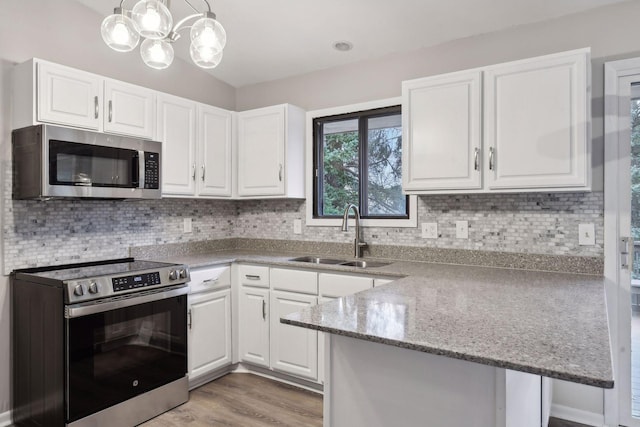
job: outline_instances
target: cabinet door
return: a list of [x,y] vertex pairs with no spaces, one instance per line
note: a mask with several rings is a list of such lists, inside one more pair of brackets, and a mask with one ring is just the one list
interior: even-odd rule
[[155,123],[155,97],[154,92],[148,89],[141,87],[111,80],[105,81],[105,106],[106,110],[104,124],[104,128],[105,132],[109,132],[134,136],[144,138],[153,139]]
[[232,113],[229,111],[201,104],[198,108],[198,169],[198,186],[197,193],[201,196],[231,196],[232,186],[231,168],[232,162]]
[[425,190],[464,189],[481,189],[481,71],[467,71],[406,82],[403,82],[403,187],[406,192]]
[[588,56],[586,52],[562,54],[488,67],[485,73],[485,163],[488,169],[487,181],[488,189],[580,187],[589,187],[590,154],[588,132],[589,119]]
[[158,98],[158,126],[157,137],[162,143],[162,195],[194,195],[196,170],[195,155],[196,131],[196,103],[185,99],[161,94]]
[[37,88],[37,121],[60,124],[85,128],[95,130],[101,130],[102,113],[101,109],[102,103],[102,80],[99,76],[50,63],[38,63],[37,68],[38,83]]
[[313,380],[317,380],[318,346],[318,340],[317,331],[307,329],[281,323],[280,318],[316,304],[317,298],[313,296],[287,292],[271,291],[271,367],[276,370]]
[[269,368],[269,290],[265,289],[246,287],[242,286],[239,293],[240,300],[239,303],[239,344],[240,360]]
[[188,353],[189,379],[191,380],[231,363],[231,295],[230,290],[220,291],[197,295],[190,299],[190,305],[189,312],[190,316],[188,341],[189,349]]
[[238,114],[238,196],[277,195],[284,195],[285,127],[285,107],[281,105],[261,109],[242,112]]

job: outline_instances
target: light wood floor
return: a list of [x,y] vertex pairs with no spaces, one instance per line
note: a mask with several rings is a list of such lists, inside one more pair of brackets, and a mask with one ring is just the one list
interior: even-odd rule
[[237,373],[227,375],[191,391],[188,402],[141,425],[147,427],[187,426],[191,427],[210,426],[235,426],[250,427],[277,426],[281,427],[322,426],[322,395],[250,374]]

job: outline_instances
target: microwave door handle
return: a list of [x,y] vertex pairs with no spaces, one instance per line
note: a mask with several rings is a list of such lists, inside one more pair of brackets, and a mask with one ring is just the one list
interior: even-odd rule
[[[138,151],[137,158],[137,162],[134,161],[134,172],[133,176],[138,176],[137,185],[138,188],[145,188],[145,160],[144,151]],[[135,169],[137,165],[137,170]]]

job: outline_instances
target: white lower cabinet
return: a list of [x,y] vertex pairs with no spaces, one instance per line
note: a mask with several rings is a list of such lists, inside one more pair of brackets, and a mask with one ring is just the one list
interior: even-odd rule
[[241,286],[239,293],[239,346],[240,360],[260,366],[266,367],[270,367],[269,348],[270,337],[269,322],[269,289]]
[[317,304],[317,296],[289,292],[271,291],[271,336],[270,345],[271,367],[276,370],[291,374],[311,380],[317,380],[318,366],[318,332],[281,323],[279,318]]
[[232,359],[231,350],[231,289],[202,293],[189,296],[188,350],[188,359],[189,381],[192,382],[198,378],[217,369],[231,364]]

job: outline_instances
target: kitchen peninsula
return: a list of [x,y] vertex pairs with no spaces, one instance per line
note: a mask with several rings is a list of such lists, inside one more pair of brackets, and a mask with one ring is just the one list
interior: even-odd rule
[[597,276],[436,264],[397,262],[383,269],[407,272],[409,276],[390,284],[309,308],[283,318],[281,322],[327,333],[325,380],[325,424],[334,427],[360,425],[377,426],[392,425],[402,418],[403,425],[431,425],[427,420],[438,420],[438,425],[517,426],[540,425],[541,377],[555,378],[602,388],[613,388],[613,382],[603,280]]

